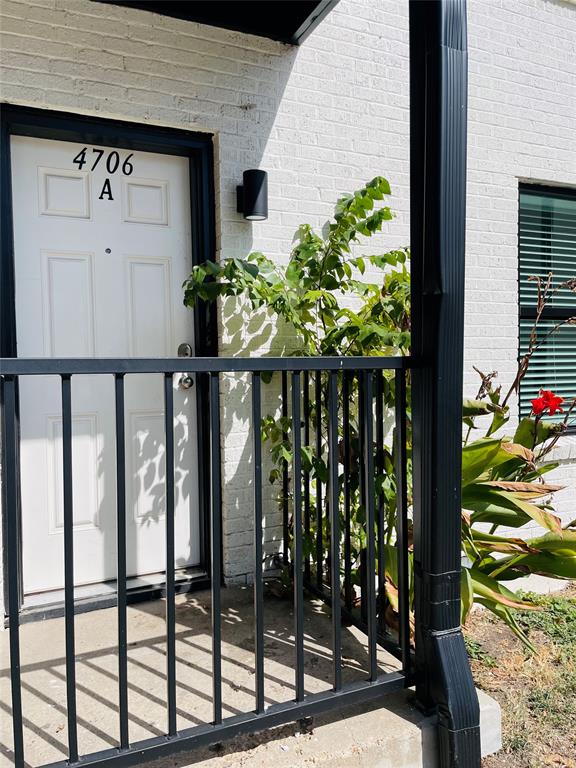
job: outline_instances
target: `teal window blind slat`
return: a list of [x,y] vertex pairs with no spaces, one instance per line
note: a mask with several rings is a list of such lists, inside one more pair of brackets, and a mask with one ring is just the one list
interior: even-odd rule
[[[576,277],[576,193],[569,190],[553,189],[521,185],[519,219],[519,293],[520,309],[519,352],[521,356],[526,353],[535,315],[537,296],[537,282],[527,280],[531,276],[539,276],[545,280],[552,271],[554,287]],[[565,325],[541,345],[533,356],[527,373],[521,383],[519,393],[521,417],[528,416],[532,409],[531,400],[537,397],[540,389],[552,390],[569,402],[576,397],[576,325]],[[539,324],[538,340],[544,339],[556,324],[568,317],[576,315],[576,292],[567,288],[557,292],[549,304]],[[562,420],[562,414],[547,418],[551,420]]]

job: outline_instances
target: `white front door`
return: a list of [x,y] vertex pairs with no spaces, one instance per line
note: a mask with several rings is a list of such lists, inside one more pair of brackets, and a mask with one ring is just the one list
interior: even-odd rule
[[[12,137],[11,144],[15,254],[17,346],[18,357],[175,357],[180,342],[192,342],[192,313],[182,305],[182,283],[191,269],[190,192],[188,159],[180,157],[27,137]],[[23,578],[25,595],[60,588],[64,584],[61,407],[60,380],[56,377],[22,377],[20,382]],[[116,480],[113,376],[73,376],[72,381],[73,436],[74,567],[76,585],[101,583],[116,577]],[[165,569],[165,449],[162,375],[158,375],[126,375],[125,400],[127,515],[127,568],[129,577],[160,572]],[[178,390],[176,375],[174,387],[176,567],[198,564],[200,558],[196,447],[195,392]]]

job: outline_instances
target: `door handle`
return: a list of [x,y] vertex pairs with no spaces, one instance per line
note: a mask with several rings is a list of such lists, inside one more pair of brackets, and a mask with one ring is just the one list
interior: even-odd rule
[[178,388],[181,390],[188,390],[193,386],[194,382],[192,377],[188,374],[182,374],[179,379],[178,384]]

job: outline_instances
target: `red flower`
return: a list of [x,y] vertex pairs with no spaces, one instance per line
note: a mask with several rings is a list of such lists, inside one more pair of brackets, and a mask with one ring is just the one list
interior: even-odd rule
[[551,391],[541,389],[538,398],[532,400],[532,413],[538,417],[547,411],[549,415],[553,415],[557,412],[563,413],[563,409],[559,406],[565,401],[562,397],[556,395]]
[[539,397],[531,400],[532,404],[532,414],[539,416],[544,412],[546,408],[546,403],[543,397]]
[[560,406],[565,400],[561,397],[556,395],[551,391],[541,390],[541,396],[545,399],[550,415],[554,415],[556,411],[563,412],[563,410]]

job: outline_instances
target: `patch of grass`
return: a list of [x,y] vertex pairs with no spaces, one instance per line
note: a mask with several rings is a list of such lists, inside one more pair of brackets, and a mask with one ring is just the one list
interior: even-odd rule
[[546,635],[558,646],[562,648],[570,648],[576,646],[576,600],[558,595],[540,595],[532,593],[526,593],[524,597],[534,603],[541,606],[544,610],[528,612],[518,612],[517,617],[522,627],[529,633],[536,631],[542,632]]
[[537,654],[529,654],[510,630],[484,611],[474,613],[466,630],[466,642],[476,683],[497,699],[501,705],[503,722],[503,748],[500,753],[485,760],[485,768],[544,768],[549,765],[576,768],[574,741],[576,730],[576,586],[561,593],[549,595],[525,595],[542,607],[542,611],[518,612],[515,616],[537,650]]
[[466,648],[468,655],[471,660],[480,662],[487,667],[493,667],[496,665],[496,661],[484,648],[480,642],[470,637],[466,636],[465,641]]
[[552,692],[547,689],[534,689],[527,697],[527,702],[530,710],[536,713],[546,713],[550,708],[553,699]]
[[513,752],[523,752],[529,744],[526,734],[519,734],[517,733],[508,738],[504,740],[504,749]]

